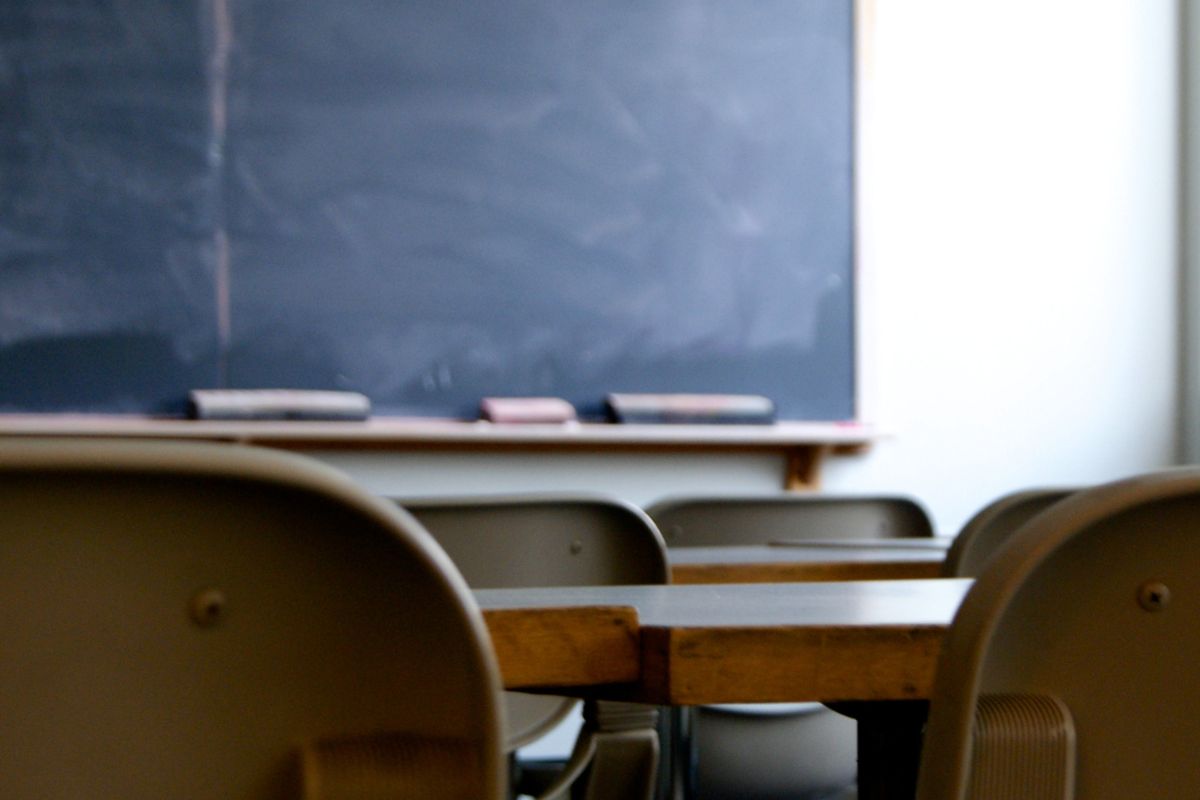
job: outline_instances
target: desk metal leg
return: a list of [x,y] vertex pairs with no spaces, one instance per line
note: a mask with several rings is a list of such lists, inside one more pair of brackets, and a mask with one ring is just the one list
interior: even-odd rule
[[693,749],[694,743],[690,731],[693,707],[675,706],[661,708],[659,729],[662,746],[662,758],[658,791],[656,795],[657,800],[690,800],[695,796],[693,786],[695,762]]
[[928,701],[888,701],[854,702],[830,704],[831,708],[856,720],[858,724],[858,800],[912,800],[915,796],[924,727],[928,714]]

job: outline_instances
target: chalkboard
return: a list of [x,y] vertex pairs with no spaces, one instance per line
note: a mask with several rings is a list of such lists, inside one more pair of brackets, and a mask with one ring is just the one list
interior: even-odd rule
[[853,187],[854,25],[852,0],[340,0],[324,4],[282,0],[8,0],[0,5],[0,410],[181,413],[188,389],[213,386],[348,389],[367,393],[377,413],[474,417],[482,396],[562,395],[587,415],[599,413],[606,392],[765,393],[787,419],[836,420],[854,418]]

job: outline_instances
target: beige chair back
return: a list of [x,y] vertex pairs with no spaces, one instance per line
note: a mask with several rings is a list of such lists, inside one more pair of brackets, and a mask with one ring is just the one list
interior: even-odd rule
[[499,800],[505,788],[499,674],[478,609],[449,559],[407,514],[360,491],[340,474],[301,457],[231,445],[8,439],[0,444],[0,681],[0,798],[50,800],[80,797],[137,799],[390,797]]
[[664,542],[653,522],[638,507],[607,497],[547,494],[485,497],[396,499],[432,534],[473,588],[487,588],[664,583],[669,575]]
[[984,565],[1016,530],[1038,514],[1071,494],[1076,489],[1056,488],[1024,490],[1003,496],[984,507],[967,522],[951,544],[943,564],[942,574],[948,577],[969,577],[978,575]]
[[925,800],[957,798],[1087,798],[1095,800],[1159,797],[1200,797],[1200,771],[1196,763],[1200,701],[1195,669],[1200,660],[1200,594],[1196,590],[1195,564],[1200,563],[1200,471],[1189,469],[1159,473],[1076,492],[1030,520],[983,569],[957,614],[942,649],[924,744],[918,795]]
[[851,496],[781,493],[762,496],[682,497],[665,499],[648,508],[647,512],[659,527],[669,547],[767,544],[772,541],[806,539],[932,537],[934,533],[930,517],[921,504],[911,498],[896,496]]

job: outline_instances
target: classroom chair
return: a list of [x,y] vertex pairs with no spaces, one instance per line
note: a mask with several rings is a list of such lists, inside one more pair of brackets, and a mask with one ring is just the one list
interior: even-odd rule
[[935,534],[929,514],[919,502],[907,497],[779,493],[770,495],[673,497],[662,500],[647,509],[662,533],[668,547],[743,545],[758,545],[794,539],[853,539],[931,537]]
[[[857,729],[855,721],[816,703],[703,706],[695,710],[679,726],[687,731],[686,740],[674,743],[684,751],[676,758],[691,765],[687,779],[690,796],[710,800],[821,796],[852,785],[856,778]],[[897,496],[774,494],[757,496],[703,496],[667,498],[648,508],[648,514],[658,525],[670,547],[766,544],[774,541],[808,539],[930,537],[935,533],[928,513],[912,498]]]
[[942,574],[947,577],[966,577],[978,575],[984,565],[1016,530],[1038,514],[1071,494],[1076,489],[1060,488],[1043,488],[1025,490],[1005,495],[988,504],[968,520],[950,545],[943,563]]
[[500,678],[481,615],[451,561],[408,514],[361,491],[334,470],[297,456],[231,444],[8,439],[0,442],[0,661],[0,798],[49,800],[89,797],[134,800],[303,797],[309,800],[388,797],[415,800],[501,800],[506,790]]
[[[639,508],[611,499],[593,496],[561,495],[525,495],[496,497],[397,499],[439,542],[473,588],[485,588],[666,583],[669,574],[664,544],[655,526]],[[547,798],[563,796],[576,783],[575,794],[587,798],[649,798],[654,792],[660,753],[656,725],[657,711],[650,707],[616,703],[585,703],[584,725],[567,764],[538,765],[514,759],[517,792]],[[511,754],[553,729],[578,706],[574,699],[507,692],[507,749]]]
[[1195,669],[1200,660],[1200,598],[1196,591],[1195,567],[1200,561],[1200,469],[1181,469],[1146,475],[1076,492],[1033,518],[985,565],[956,615],[944,641],[934,683],[918,781],[920,800],[1012,798],[1086,798],[1090,800],[1200,797],[1200,772],[1196,760],[1200,698]]

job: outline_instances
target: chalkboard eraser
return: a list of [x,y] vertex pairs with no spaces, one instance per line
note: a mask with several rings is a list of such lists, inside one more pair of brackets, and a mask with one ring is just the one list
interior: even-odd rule
[[607,395],[606,406],[610,421],[629,424],[772,424],[775,420],[775,406],[769,398],[758,395],[696,394],[632,394],[616,393]]
[[188,405],[190,417],[203,420],[303,420],[326,421],[365,421],[370,413],[370,400],[364,395],[357,392],[278,389],[205,389],[190,391]]
[[482,399],[480,411],[482,419],[499,423],[523,423],[527,424],[546,423],[562,423],[576,421],[577,415],[574,406],[564,399],[552,397],[489,397]]

